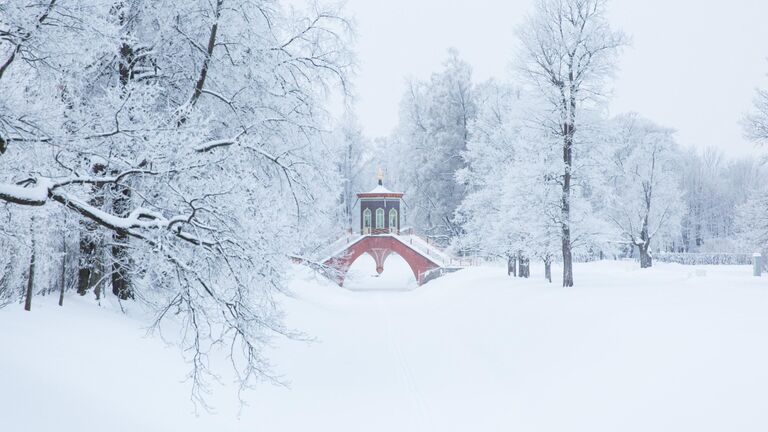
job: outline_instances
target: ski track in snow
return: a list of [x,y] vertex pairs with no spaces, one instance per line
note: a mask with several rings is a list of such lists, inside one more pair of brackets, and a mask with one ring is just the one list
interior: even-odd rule
[[431,413],[427,400],[419,388],[417,381],[405,355],[402,350],[399,335],[393,327],[392,314],[389,308],[382,298],[386,294],[379,292],[375,294],[375,299],[380,319],[381,324],[383,328],[389,349],[389,353],[395,361],[393,363],[397,368],[397,374],[403,382],[407,393],[415,407],[417,407],[421,422],[419,430],[434,430]]

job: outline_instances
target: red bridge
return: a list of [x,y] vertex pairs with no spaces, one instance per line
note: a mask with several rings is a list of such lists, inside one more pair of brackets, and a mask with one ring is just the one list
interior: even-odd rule
[[352,264],[362,255],[367,253],[375,259],[377,273],[381,274],[384,270],[384,265],[387,258],[393,253],[400,255],[409,266],[419,285],[444,273],[446,269],[454,270],[459,268],[451,259],[446,263],[446,257],[437,249],[420,239],[416,239],[416,245],[413,244],[415,236],[385,235],[366,235],[350,241],[348,245],[323,262],[324,265],[334,270],[332,277],[338,285],[343,286],[346,275]]
[[422,238],[417,236],[409,229],[401,229],[402,192],[391,192],[383,186],[383,176],[379,173],[378,186],[370,192],[357,194],[360,205],[360,234],[355,236],[351,233],[325,248],[314,261],[296,257],[297,261],[317,267],[342,287],[350,266],[362,255],[367,253],[375,259],[377,273],[382,274],[385,262],[392,253],[400,255],[410,267],[419,285],[444,274],[460,269],[464,263],[452,257]]

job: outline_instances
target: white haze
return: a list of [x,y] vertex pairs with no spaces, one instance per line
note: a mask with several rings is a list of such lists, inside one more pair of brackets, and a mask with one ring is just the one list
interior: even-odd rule
[[[612,25],[625,31],[634,43],[622,54],[611,107],[614,114],[626,111],[637,111],[666,126],[678,129],[678,141],[685,146],[716,147],[733,156],[759,152],[754,145],[743,138],[739,121],[750,108],[755,88],[768,86],[768,44],[768,26],[764,26],[764,18],[768,13],[768,2],[761,0],[735,0],[728,2],[681,0],[613,0],[609,6]],[[516,45],[515,29],[534,4],[534,0],[434,0],[373,2],[369,0],[348,0],[346,9],[357,17],[359,73],[355,81],[356,111],[367,134],[371,136],[387,136],[397,123],[398,105],[407,76],[424,79],[440,68],[449,47],[456,47],[473,68],[476,82],[493,76],[503,78],[509,76],[510,64]]]

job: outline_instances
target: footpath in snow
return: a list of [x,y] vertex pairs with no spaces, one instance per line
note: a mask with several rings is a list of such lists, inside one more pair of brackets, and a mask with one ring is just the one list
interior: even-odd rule
[[[295,297],[283,299],[289,325],[316,338],[312,343],[278,340],[269,356],[289,384],[288,388],[264,384],[245,396],[248,403],[239,414],[236,394],[226,371],[209,398],[217,413],[193,413],[185,377],[188,370],[178,351],[156,337],[145,337],[146,320],[137,314],[125,316],[113,305],[99,308],[89,300],[70,295],[61,309],[52,298],[36,298],[32,314],[13,304],[0,312],[0,430],[7,431],[359,431],[768,431],[768,278],[752,278],[749,266],[693,267],[660,264],[646,272],[627,262],[604,262],[576,265],[576,288],[565,289],[545,283],[535,267],[532,280],[509,279],[501,267],[471,267],[408,291],[356,291],[340,288],[297,265],[291,285]],[[386,288],[387,279],[371,278],[360,271],[350,287],[376,283]],[[387,274],[398,284],[405,282],[396,273],[410,270],[388,260]],[[695,270],[706,270],[706,276],[697,276]]]

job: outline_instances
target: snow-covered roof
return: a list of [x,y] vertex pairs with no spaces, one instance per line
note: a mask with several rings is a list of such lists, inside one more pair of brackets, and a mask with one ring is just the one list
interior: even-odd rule
[[385,187],[382,185],[377,185],[374,189],[368,192],[369,193],[373,194],[384,193],[384,194],[391,193],[396,193],[389,190]]
[[402,197],[403,192],[395,192],[388,189],[381,184],[378,184],[375,188],[368,192],[358,194],[358,197],[366,197],[387,196],[393,196]]

